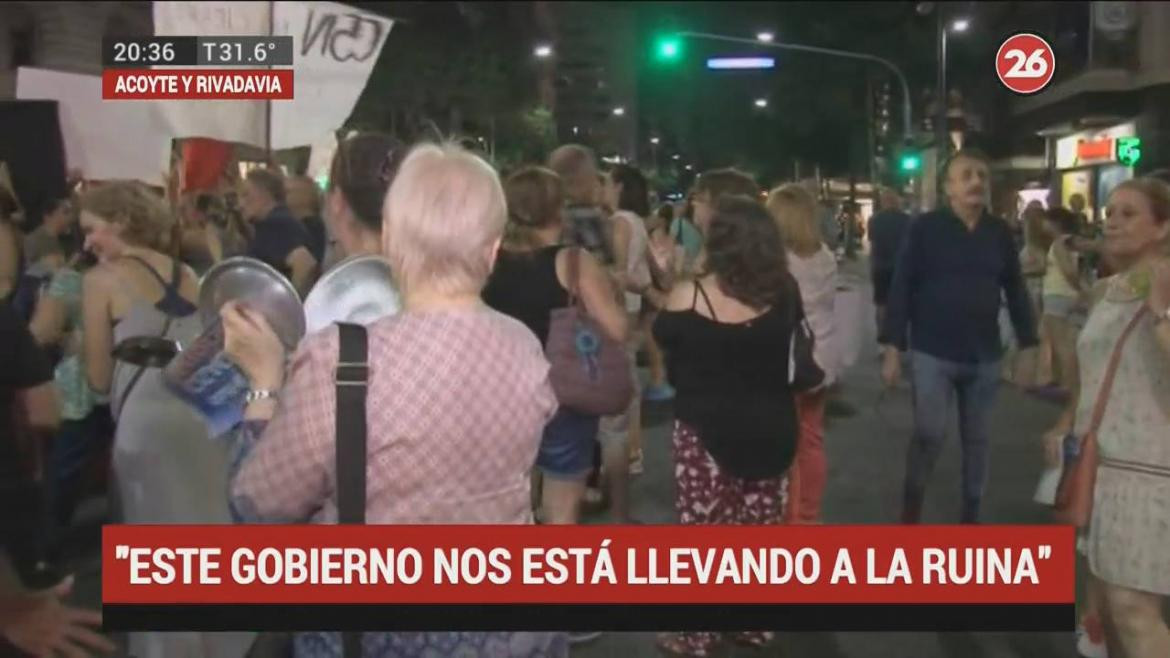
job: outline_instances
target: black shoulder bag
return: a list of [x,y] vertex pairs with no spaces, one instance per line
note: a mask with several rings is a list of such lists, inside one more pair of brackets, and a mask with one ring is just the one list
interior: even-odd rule
[[[355,324],[339,323],[339,359],[335,375],[336,395],[336,486],[339,524],[364,524],[366,519],[366,476],[367,454],[366,399],[369,371],[366,327]],[[362,654],[362,634],[349,632],[342,635],[343,658],[359,658]]]
[[793,389],[798,392],[807,392],[815,389],[823,384],[826,377],[825,373],[816,362],[814,354],[815,346],[815,335],[804,312],[798,288],[795,292],[790,316],[793,332],[790,348],[789,380]]
[[[335,374],[336,402],[336,444],[335,457],[336,489],[339,524],[365,524],[367,447],[366,400],[368,378],[367,337],[366,329],[359,325],[339,323],[339,358]],[[293,654],[293,635],[285,633],[260,633],[246,658],[291,658]],[[362,654],[361,633],[342,633],[343,658],[360,658]]]

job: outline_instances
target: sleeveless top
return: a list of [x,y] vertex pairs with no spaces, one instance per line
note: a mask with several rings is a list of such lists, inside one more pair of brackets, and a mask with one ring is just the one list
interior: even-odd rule
[[[163,288],[163,296],[153,304],[139,300],[133,300],[125,315],[116,322],[114,328],[114,339],[115,345],[128,338],[142,336],[159,336],[171,339],[188,346],[201,332],[201,324],[196,312],[197,306],[182,296],[180,291],[181,277],[181,263],[174,259],[169,283],[147,260],[134,256],[125,256],[130,260],[142,265]],[[121,409],[125,404],[125,397],[132,393],[131,384],[138,366],[116,361],[112,392],[113,410]],[[144,375],[139,382],[132,384],[135,391],[151,384],[147,380],[152,378]]]
[[[1067,242],[1067,236],[1058,239],[1050,248],[1047,257],[1047,266],[1043,281],[1043,295],[1077,298],[1078,294],[1066,278],[1056,259],[1055,251],[1059,242]],[[1075,266],[1077,262],[1077,254],[1070,252]]]
[[[1101,458],[1105,462],[1116,461],[1170,474],[1170,361],[1157,342],[1155,319],[1148,313],[1130,337],[1124,348],[1103,420],[1097,435]],[[1121,333],[1145,303],[1144,299],[1112,290],[1093,309],[1078,339],[1077,353],[1079,358],[1081,385],[1074,431],[1080,436],[1087,431],[1108,363]]]
[[[797,425],[794,394],[789,382],[789,353],[793,329],[791,305],[800,303],[796,282],[790,278],[789,292],[764,313],[743,323],[719,322],[701,283],[695,282],[695,298],[690,309],[661,312],[653,327],[655,338],[666,353],[667,371],[677,392],[675,410],[677,420],[694,428],[715,462],[732,476],[748,480],[771,479],[787,472],[795,452]],[[702,296],[712,317],[705,317],[696,311],[698,297]]]
[[[649,265],[646,257],[649,240],[649,236],[643,220],[633,212],[623,210],[615,213],[612,219],[616,221],[623,221],[629,225],[630,231],[629,240],[627,246],[627,265],[625,274],[639,286],[648,286],[652,283]],[[640,312],[642,305],[642,296],[637,294],[626,291],[625,296],[626,310],[631,313]]]
[[556,270],[557,255],[565,245],[554,245],[527,252],[500,250],[492,273],[482,294],[484,302],[493,309],[519,320],[535,334],[543,348],[548,338],[551,311],[570,305],[568,292],[559,281]]

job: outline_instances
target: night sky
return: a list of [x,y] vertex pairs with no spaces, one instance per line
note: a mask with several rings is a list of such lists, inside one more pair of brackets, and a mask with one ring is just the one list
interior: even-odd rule
[[[805,53],[687,40],[682,60],[667,65],[652,57],[655,37],[673,30],[692,30],[752,38],[761,29],[775,33],[776,40],[869,53],[887,58],[902,68],[911,84],[915,129],[920,129],[936,84],[936,13],[941,9],[948,18],[969,17],[971,29],[950,39],[947,86],[962,93],[964,109],[978,117],[985,130],[976,143],[996,156],[1039,144],[1011,133],[1011,94],[1000,88],[993,65],[996,48],[1009,34],[1031,30],[1049,38],[1059,54],[1076,49],[1089,3],[1011,2],[624,2],[639,37],[619,59],[638,69],[639,164],[650,165],[649,135],[660,135],[659,155],[679,151],[700,170],[736,163],[769,181],[792,177],[795,160],[808,175],[817,164],[824,175],[869,177],[871,111],[868,96],[873,85],[891,84],[891,151],[901,136],[901,92],[893,77],[874,64]],[[407,18],[391,35],[355,118],[362,128],[427,116],[441,123],[458,117],[479,129],[475,116],[490,112],[502,115],[535,101],[530,47],[543,36],[524,18],[526,3],[358,3],[380,13]],[[765,54],[776,58],[776,70],[717,72],[705,69],[706,56]],[[761,112],[752,102],[766,96],[770,106]],[[1058,79],[1070,66],[1057,66]],[[462,107],[454,117],[452,104]]]

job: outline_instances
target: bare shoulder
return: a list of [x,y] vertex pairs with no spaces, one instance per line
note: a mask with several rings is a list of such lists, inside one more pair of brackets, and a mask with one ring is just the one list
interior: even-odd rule
[[689,278],[677,282],[671,289],[667,295],[665,310],[670,311],[679,311],[691,308],[696,292],[696,288],[694,280]]
[[120,277],[117,263],[105,262],[97,265],[87,270],[83,276],[83,285],[87,290],[94,291],[108,291],[116,285]]

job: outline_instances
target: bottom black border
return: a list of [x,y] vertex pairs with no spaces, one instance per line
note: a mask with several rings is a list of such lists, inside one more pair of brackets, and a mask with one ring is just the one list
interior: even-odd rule
[[800,631],[917,631],[1062,632],[1075,630],[1075,607],[1070,604],[927,605],[923,604],[885,605],[636,605],[622,604],[594,605],[532,604],[502,605],[289,605],[103,605],[104,629],[114,631],[499,631],[526,630],[571,631],[727,631],[750,630]]

